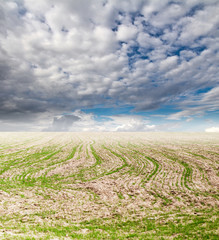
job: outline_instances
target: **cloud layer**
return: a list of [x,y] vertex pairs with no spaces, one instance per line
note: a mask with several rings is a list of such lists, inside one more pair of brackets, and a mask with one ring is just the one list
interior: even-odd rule
[[205,132],[215,132],[219,133],[219,127],[213,127],[205,129]]
[[[78,123],[82,121],[73,117],[72,113],[79,109],[94,108],[100,104],[106,108],[118,108],[126,106],[132,106],[135,112],[156,110],[167,106],[173,111],[167,119],[176,120],[202,114],[211,111],[217,111],[219,107],[218,91],[219,47],[219,2],[215,0],[186,0],[182,1],[156,0],[123,0],[119,1],[113,0],[77,0],[73,1],[67,0],[60,1],[56,0],[9,0],[0,2],[0,100],[0,120],[4,129],[16,129],[15,125],[24,130],[40,130],[45,129],[65,131],[72,129],[72,122]],[[119,122],[117,130],[125,131],[140,130],[151,130],[153,125],[138,120],[134,117],[128,124]],[[114,116],[108,116],[115,121],[120,121]],[[104,126],[103,121],[97,124]],[[126,120],[121,116],[122,122]]]

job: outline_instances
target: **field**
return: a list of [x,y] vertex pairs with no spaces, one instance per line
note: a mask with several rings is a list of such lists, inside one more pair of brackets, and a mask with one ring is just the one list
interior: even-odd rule
[[0,133],[0,239],[219,239],[218,205],[219,167],[219,134],[214,133],[57,133]]

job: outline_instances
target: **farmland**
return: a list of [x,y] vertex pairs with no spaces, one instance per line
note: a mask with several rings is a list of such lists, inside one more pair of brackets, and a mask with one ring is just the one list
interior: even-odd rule
[[218,239],[218,209],[219,201],[218,197],[219,177],[219,135],[214,133],[57,133],[0,133],[0,239]]

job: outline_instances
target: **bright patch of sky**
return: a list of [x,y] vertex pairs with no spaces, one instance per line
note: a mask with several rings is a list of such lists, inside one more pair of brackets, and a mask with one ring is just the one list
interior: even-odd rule
[[174,0],[89,0],[62,0],[0,0],[0,131],[198,131],[217,132],[219,127],[219,28],[219,0]]

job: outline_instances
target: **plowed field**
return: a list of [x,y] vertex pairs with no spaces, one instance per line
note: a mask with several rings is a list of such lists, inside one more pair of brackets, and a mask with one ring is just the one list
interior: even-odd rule
[[0,239],[219,239],[218,209],[219,203],[218,195],[219,183],[219,134],[213,133],[0,133]]

